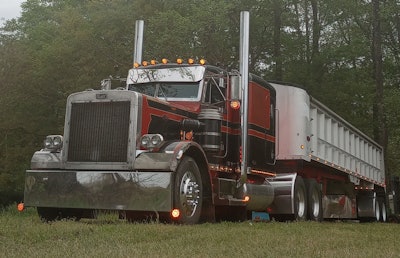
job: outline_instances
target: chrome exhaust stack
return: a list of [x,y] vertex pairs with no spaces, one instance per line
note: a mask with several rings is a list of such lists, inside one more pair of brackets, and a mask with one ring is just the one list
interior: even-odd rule
[[143,42],[144,20],[138,20],[136,21],[135,32],[134,52],[133,59],[133,64],[142,62]]
[[241,141],[242,151],[241,174],[241,183],[243,184],[247,181],[248,147],[248,108],[248,91],[249,73],[248,69],[249,65],[249,12],[247,11],[242,11],[240,14],[240,58],[239,60],[240,64],[240,68],[241,82],[240,80],[242,94],[241,115],[241,125],[242,137]]

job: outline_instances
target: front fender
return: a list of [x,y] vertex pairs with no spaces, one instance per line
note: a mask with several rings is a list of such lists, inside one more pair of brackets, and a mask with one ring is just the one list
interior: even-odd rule
[[134,170],[153,170],[172,171],[176,171],[177,168],[183,156],[186,155],[190,156],[195,160],[199,167],[207,170],[208,172],[207,160],[206,156],[200,145],[195,142],[189,141],[179,141],[175,142],[171,142],[166,145],[164,145],[162,149],[157,152],[143,152],[137,156],[134,165]]

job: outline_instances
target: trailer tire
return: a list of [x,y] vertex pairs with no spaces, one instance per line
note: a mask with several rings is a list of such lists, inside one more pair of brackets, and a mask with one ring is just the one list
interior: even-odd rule
[[315,179],[307,179],[306,178],[305,183],[307,189],[308,213],[308,219],[312,221],[316,221],[321,222],[323,218],[322,197],[322,193],[318,184]]
[[385,200],[381,200],[380,205],[380,221],[383,222],[387,222],[387,214]]
[[301,176],[297,176],[295,181],[293,198],[294,212],[294,219],[297,221],[305,221],[307,218],[307,197],[305,185],[303,180]]
[[381,212],[380,203],[376,198],[375,200],[375,218],[374,216],[373,221],[378,222],[380,221],[380,216]]
[[177,169],[175,178],[174,187],[174,207],[180,211],[179,217],[175,219],[176,222],[182,224],[195,224],[199,222],[201,214],[203,199],[203,186],[199,169],[196,163],[193,158],[189,157],[185,157],[180,163]]

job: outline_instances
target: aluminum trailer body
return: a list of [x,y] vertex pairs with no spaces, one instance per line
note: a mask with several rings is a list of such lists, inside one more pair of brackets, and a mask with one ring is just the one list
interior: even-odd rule
[[276,89],[277,107],[277,143],[276,148],[277,172],[296,172],[305,179],[317,181],[322,192],[323,214],[324,218],[376,218],[386,220],[385,181],[384,160],[382,147],[355,127],[320,102],[308,95],[306,91],[298,87],[276,83],[270,83]]

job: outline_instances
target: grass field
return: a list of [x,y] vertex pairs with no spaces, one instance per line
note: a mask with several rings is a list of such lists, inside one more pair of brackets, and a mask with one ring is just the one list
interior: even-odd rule
[[313,222],[301,222],[281,223],[277,222],[261,223],[248,222],[238,223],[209,223],[191,226],[187,226],[152,223],[143,224],[129,223],[118,219],[116,215],[101,215],[97,220],[61,221],[50,223],[41,223],[34,208],[30,208],[19,214],[13,206],[0,212],[0,257],[7,257],[149,257],[328,257],[400,257],[400,224],[378,223],[330,222],[317,223]]

